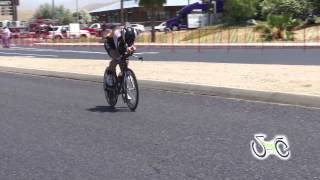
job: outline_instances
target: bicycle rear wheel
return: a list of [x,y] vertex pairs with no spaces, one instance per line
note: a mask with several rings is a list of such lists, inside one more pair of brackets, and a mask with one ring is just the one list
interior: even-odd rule
[[[113,88],[108,87],[107,84],[107,78],[108,72],[107,74],[107,70],[106,68],[104,75],[103,85],[104,89],[105,97],[108,104],[112,107],[114,107],[117,103],[118,99],[118,95],[117,90],[115,87]],[[114,82],[116,82],[116,76],[114,73],[113,78],[114,76]]]
[[125,73],[124,80],[124,91],[126,102],[128,106],[131,111],[135,111],[138,105],[139,101],[139,92],[138,83],[136,77],[134,73],[131,69],[127,69]]

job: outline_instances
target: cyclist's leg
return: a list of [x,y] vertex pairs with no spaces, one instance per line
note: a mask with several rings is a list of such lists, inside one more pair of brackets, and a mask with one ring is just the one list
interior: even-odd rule
[[[108,68],[107,69],[107,74],[109,75],[116,75],[117,57],[118,58],[120,56],[118,52],[115,50],[110,50],[110,55],[112,59],[109,64]],[[113,78],[107,78],[109,79],[108,82],[109,80],[108,84],[111,86],[113,86],[115,82],[113,82]],[[111,77],[113,76],[109,76]]]
[[110,53],[109,53],[112,59],[109,64],[108,70],[112,71],[113,72],[117,71],[116,70],[117,62],[117,60],[120,56],[117,50],[115,49],[110,50]]
[[109,64],[108,68],[107,68],[110,73],[115,73],[116,72],[117,60],[116,59],[112,59]]

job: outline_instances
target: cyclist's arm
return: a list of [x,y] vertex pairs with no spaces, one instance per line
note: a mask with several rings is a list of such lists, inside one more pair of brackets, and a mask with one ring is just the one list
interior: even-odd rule
[[127,52],[130,54],[133,54],[135,52],[136,48],[133,44],[132,46],[131,46],[127,48]]
[[114,43],[116,47],[117,50],[119,47],[119,40],[121,37],[121,31],[119,29],[115,29],[114,31],[113,29],[113,37]]

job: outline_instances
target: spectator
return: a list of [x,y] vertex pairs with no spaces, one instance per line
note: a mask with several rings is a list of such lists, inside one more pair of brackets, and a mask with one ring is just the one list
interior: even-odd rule
[[9,29],[10,28],[4,27],[2,33],[2,39],[3,47],[6,48],[10,48],[10,44],[11,32]]

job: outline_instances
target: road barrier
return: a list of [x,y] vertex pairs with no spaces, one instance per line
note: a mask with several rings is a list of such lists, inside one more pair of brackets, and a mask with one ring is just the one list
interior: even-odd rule
[[[136,43],[142,46],[151,48],[152,47],[163,47],[170,48],[174,52],[176,47],[193,47],[201,51],[201,49],[216,48],[250,48],[254,47],[259,48],[268,48],[270,47],[287,48],[291,47],[296,48],[320,48],[320,25],[299,30],[295,30],[293,33],[294,41],[265,41],[262,37],[262,33],[253,29],[255,27],[232,28],[234,27],[218,28],[204,28],[189,30],[172,31],[162,32],[155,32],[156,42],[151,42],[151,31],[147,31],[140,34]],[[94,37],[93,38],[71,39],[56,39],[54,40],[42,38],[15,39],[11,40],[14,44],[28,46],[40,43],[44,46],[59,45],[63,46],[67,45],[95,47],[96,46],[101,46],[103,41],[102,38]]]

